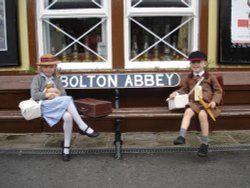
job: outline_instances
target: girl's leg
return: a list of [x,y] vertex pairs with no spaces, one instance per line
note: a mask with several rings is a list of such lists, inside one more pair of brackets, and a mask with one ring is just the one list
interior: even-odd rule
[[89,128],[91,127],[88,128],[88,125],[84,122],[83,121],[80,116],[73,102],[71,101],[69,105],[67,110],[71,115],[78,126],[82,131],[85,131],[85,129],[88,134],[92,134],[94,132],[93,129]]
[[71,142],[72,133],[73,125],[73,120],[71,114],[67,112],[65,112],[63,116],[64,124],[63,122],[64,136],[64,148],[65,146],[63,153],[65,154],[69,154],[70,152],[70,147],[69,149]]

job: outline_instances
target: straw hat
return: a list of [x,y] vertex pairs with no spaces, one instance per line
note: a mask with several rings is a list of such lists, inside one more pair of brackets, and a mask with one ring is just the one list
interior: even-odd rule
[[40,62],[35,63],[40,66],[47,65],[55,65],[59,63],[59,62],[56,57],[57,56],[55,56],[51,54],[46,54],[42,56],[41,55]]

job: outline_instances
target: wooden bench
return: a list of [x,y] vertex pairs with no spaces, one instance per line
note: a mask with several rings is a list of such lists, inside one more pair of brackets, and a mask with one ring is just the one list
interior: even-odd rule
[[[111,75],[113,82],[108,83],[107,75],[101,75],[103,80],[101,81],[101,85],[95,84],[98,79],[98,75],[91,75],[92,81],[88,80],[87,75],[71,75],[62,77],[63,82],[65,82],[65,87],[69,89],[75,88],[94,89],[92,88],[104,89],[108,89],[112,88],[115,92],[114,99],[114,108],[112,113],[103,118],[114,119],[115,123],[115,138],[114,142],[115,148],[115,158],[120,158],[122,154],[122,128],[121,124],[123,120],[134,119],[155,119],[159,118],[164,119],[176,119],[180,120],[182,118],[183,112],[173,111],[168,110],[166,103],[165,107],[156,107],[152,106],[138,107],[121,107],[120,104],[121,100],[123,100],[120,96],[120,90],[124,89],[145,88],[177,87],[181,81],[179,75],[175,73],[163,74],[146,74],[138,73],[137,75],[139,79],[137,86],[135,81],[131,81],[132,80],[135,79],[136,74],[115,74]],[[250,117],[250,105],[246,106],[224,106],[221,114],[220,119],[225,119],[230,116],[235,118]],[[224,87],[223,77],[221,73],[216,73],[217,78],[222,87]],[[132,76],[133,79],[128,79],[128,76]],[[131,80],[130,81],[128,85],[126,80]],[[166,76],[164,81],[162,75]],[[117,76],[114,80],[113,76]],[[82,118],[88,118],[83,116],[82,116]],[[145,79],[148,77],[148,80]],[[163,100],[162,103],[165,103]]]
[[[114,130],[115,136],[114,140],[115,150],[115,157],[119,159],[122,154],[122,122],[126,120],[143,119],[149,120],[153,119],[176,120],[180,123],[182,116],[182,112],[175,112],[169,111],[166,104],[164,104],[161,106],[146,106],[140,107],[136,106],[126,107],[120,106],[121,102],[124,99],[120,96],[120,92],[124,89],[145,88],[178,87],[176,86],[179,84],[177,75],[176,80],[169,85],[169,79],[166,85],[159,81],[159,77],[153,77],[158,79],[158,84],[153,85],[150,79],[151,77],[147,77],[148,81],[149,87],[145,87],[138,81],[137,85],[133,85],[131,81],[127,81],[126,86],[124,81],[122,85],[116,85],[114,81],[115,80],[119,81],[117,77],[109,82],[104,82],[104,75],[100,75],[99,81],[99,85],[94,85],[94,77],[96,80],[98,75],[91,75],[90,80],[93,84],[87,85],[91,82],[84,82],[85,78],[80,75],[72,75],[74,74],[68,76],[66,75],[62,78],[67,90],[84,89],[82,90],[101,89],[110,89],[114,90],[114,94],[113,98],[114,106],[113,112],[107,116],[106,116],[101,119],[109,119],[114,120]],[[247,124],[244,122],[248,122],[250,118],[250,105],[246,104],[228,105],[228,104],[223,106],[221,115],[218,118],[215,124],[217,130],[224,129],[233,129],[233,127],[228,126],[232,121],[233,118],[237,124]],[[0,108],[0,121],[10,121],[14,120],[23,121],[24,119],[21,115],[19,109],[15,108],[10,109]],[[25,83],[29,81],[25,80],[18,80],[17,77],[15,81],[20,82],[17,89],[29,91],[30,79],[29,84]],[[9,84],[5,84],[5,90],[0,90],[3,93],[9,93],[6,91],[13,89],[12,83],[8,80]],[[82,116],[85,120],[92,119],[87,117]],[[121,74],[126,77],[127,74]],[[84,80],[79,81],[79,78]],[[250,128],[246,126],[245,128],[248,129]],[[117,73],[112,75],[118,75]],[[163,100],[162,103],[166,103]],[[193,121],[196,121],[195,117]],[[172,75],[167,75],[170,77]],[[179,126],[176,128],[179,129]]]
[[[121,122],[125,119],[130,119],[143,118],[147,119],[156,118],[163,118],[167,120],[172,119],[181,119],[184,113],[180,112],[173,112],[168,110],[167,107],[149,107],[151,108],[143,107],[139,108],[125,108],[113,109],[113,112],[107,116],[102,118],[114,119],[115,123],[115,136],[114,140],[115,150],[115,154],[114,154],[116,159],[120,159],[122,155],[122,144],[123,142],[121,138],[122,136],[121,126]],[[217,119],[217,121],[221,121],[229,119],[230,122],[234,118],[236,122],[240,123],[240,120],[246,119],[250,120],[250,105],[241,106],[243,105],[239,105],[237,106],[223,106],[222,111],[220,115]],[[0,110],[0,121],[8,119],[11,120],[15,119],[16,120],[24,120],[19,110]],[[226,126],[217,128],[217,130],[221,128],[222,130],[226,128]],[[82,116],[83,119],[89,119],[89,117]]]

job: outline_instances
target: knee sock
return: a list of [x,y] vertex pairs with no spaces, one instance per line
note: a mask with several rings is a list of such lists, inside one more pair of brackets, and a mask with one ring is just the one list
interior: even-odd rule
[[187,129],[181,128],[180,131],[180,136],[184,137],[185,139],[186,135]]
[[201,142],[204,144],[208,145],[208,136],[201,136]]
[[[74,120],[78,126],[82,131],[85,131],[88,126],[86,123],[84,123],[79,114],[73,102],[71,101],[68,107],[68,111],[72,116]],[[93,129],[89,128],[88,127],[87,133],[91,134],[92,132],[93,134]]]
[[[70,147],[71,139],[73,124],[73,122],[71,114],[67,112],[65,112],[63,116],[64,124],[63,122],[64,136],[64,147]],[[69,154],[70,150],[70,148],[64,148],[63,151],[65,154]]]

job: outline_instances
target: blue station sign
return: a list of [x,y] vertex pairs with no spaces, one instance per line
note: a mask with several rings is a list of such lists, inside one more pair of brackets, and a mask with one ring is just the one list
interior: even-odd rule
[[73,74],[61,75],[60,79],[62,80],[63,86],[67,89],[98,89],[111,88],[109,89],[116,88],[143,88],[166,87],[175,87],[179,85],[181,80],[179,74],[175,73],[144,73],[134,74],[136,73],[127,74]]

